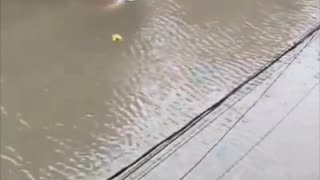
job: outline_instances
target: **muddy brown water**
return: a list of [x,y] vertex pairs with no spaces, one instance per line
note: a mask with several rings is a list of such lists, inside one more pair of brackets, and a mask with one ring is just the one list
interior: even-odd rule
[[[270,61],[272,57],[290,44],[319,21],[319,3],[315,0],[246,0],[242,1],[230,0],[223,1],[209,0],[138,0],[111,7],[109,2],[82,0],[59,0],[53,1],[27,0],[1,0],[1,179],[12,180],[42,180],[104,179],[183,125],[189,120],[215,102],[256,71]],[[114,32],[123,35],[124,41],[120,43],[111,43],[111,36]]]

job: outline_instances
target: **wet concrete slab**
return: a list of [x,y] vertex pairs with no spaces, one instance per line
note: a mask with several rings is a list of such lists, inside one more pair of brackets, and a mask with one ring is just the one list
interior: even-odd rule
[[228,102],[205,118],[202,122],[180,138],[158,155],[153,158],[129,176],[134,179],[153,180],[167,179],[210,180],[222,179],[226,180],[247,179],[257,179],[261,180],[278,179],[289,180],[307,179],[314,180],[319,179],[319,82],[320,75],[319,66],[319,36],[315,36],[283,58],[266,72],[242,89]]

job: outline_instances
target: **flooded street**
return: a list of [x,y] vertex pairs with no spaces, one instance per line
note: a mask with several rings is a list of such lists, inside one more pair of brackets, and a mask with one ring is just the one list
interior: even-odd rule
[[[140,0],[114,3],[108,0],[1,0],[1,179],[10,180],[104,180],[185,124],[197,115],[219,100],[246,79],[271,61],[273,57],[285,49],[319,22],[319,2],[315,0],[226,0],[222,1],[208,0]],[[120,43],[111,42],[111,37],[113,33],[121,34],[124,40]]]

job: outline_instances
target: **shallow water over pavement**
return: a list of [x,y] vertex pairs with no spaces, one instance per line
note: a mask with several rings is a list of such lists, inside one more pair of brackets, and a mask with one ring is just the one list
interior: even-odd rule
[[[27,2],[20,0],[2,0],[1,5],[1,179],[17,180],[36,179],[104,179],[124,165],[130,162],[140,154],[183,125],[194,116],[208,107],[268,62],[273,57],[313,26],[319,21],[318,2],[314,0],[294,1],[257,0],[235,1],[147,0],[138,0],[126,3],[113,9],[106,9],[101,1],[90,2],[71,0],[47,1],[31,0]],[[115,32],[123,35],[124,41],[118,44],[111,43],[111,36]]]

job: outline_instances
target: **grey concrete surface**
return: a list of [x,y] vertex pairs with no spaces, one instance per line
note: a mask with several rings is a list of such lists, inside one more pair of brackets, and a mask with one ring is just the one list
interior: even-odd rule
[[[131,176],[133,179],[154,180],[168,179],[173,180],[179,179],[198,180],[215,180],[219,179],[230,180],[300,180],[304,179],[313,180],[319,179],[319,76],[319,36],[302,45],[273,66],[270,70],[253,82],[247,89],[252,89],[248,93],[240,92],[236,103],[228,101],[226,110],[218,110],[203,120],[208,122],[194,128],[195,137],[193,131],[187,134],[150,161]],[[232,126],[241,118],[237,126]],[[196,132],[203,127],[206,127],[198,133]],[[212,119],[216,120],[210,123]]]

